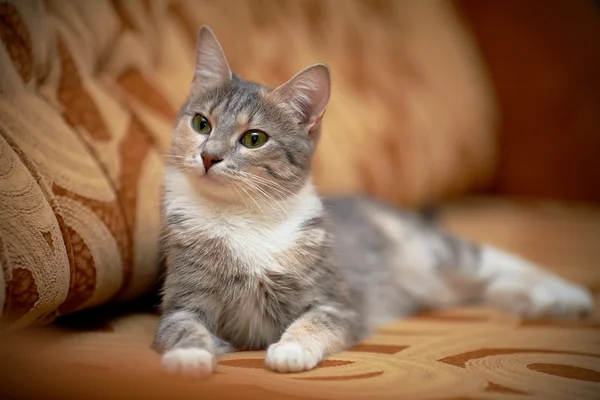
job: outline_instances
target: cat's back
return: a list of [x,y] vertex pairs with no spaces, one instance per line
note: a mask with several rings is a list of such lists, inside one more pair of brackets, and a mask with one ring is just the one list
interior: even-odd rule
[[341,271],[351,290],[351,295],[360,311],[368,321],[368,325],[373,326],[387,321],[392,317],[403,315],[410,311],[411,302],[406,299],[398,284],[398,267],[403,267],[404,262],[399,255],[410,241],[431,230],[433,226],[416,214],[402,210],[373,198],[362,196],[341,196],[322,199],[327,213],[334,239],[333,250]]
[[387,240],[391,240],[396,244],[412,232],[417,230],[430,229],[433,225],[421,215],[403,210],[372,197],[358,195],[356,196],[343,196],[327,197],[322,200],[328,216],[332,224],[332,228],[340,240],[346,241],[350,240],[363,246],[379,248],[385,245]]
[[369,282],[388,279],[390,259],[398,247],[410,236],[412,232],[420,228],[421,221],[414,215],[400,210],[373,198],[361,196],[326,197],[323,202],[330,223],[329,227],[334,236],[334,251],[341,267],[349,276],[349,280],[361,280],[365,282]]

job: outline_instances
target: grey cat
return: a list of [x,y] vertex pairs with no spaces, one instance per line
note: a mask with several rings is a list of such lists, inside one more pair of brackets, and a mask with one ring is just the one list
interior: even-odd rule
[[200,30],[195,73],[188,102],[181,109],[174,131],[173,145],[165,175],[163,248],[168,266],[163,291],[163,313],[153,346],[162,353],[162,365],[167,372],[199,376],[212,373],[219,355],[234,349],[266,349],[266,367],[279,372],[294,372],[312,369],[327,355],[342,351],[362,340],[379,324],[423,309],[474,302],[494,305],[531,318],[545,315],[576,316],[591,310],[594,304],[589,292],[519,258],[488,246],[471,244],[442,231],[409,213],[405,213],[371,199],[355,197],[320,199],[311,183],[310,164],[321,133],[321,122],[330,94],[329,68],[321,64],[310,66],[274,90],[246,81],[231,72],[221,47],[211,30],[205,27]]

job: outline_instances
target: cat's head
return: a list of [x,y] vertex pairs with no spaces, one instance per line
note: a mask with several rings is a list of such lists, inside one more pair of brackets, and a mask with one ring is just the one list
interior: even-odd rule
[[321,130],[321,122],[330,94],[330,81],[329,70],[325,65],[319,64],[308,67],[277,88],[271,89],[246,81],[232,73],[224,53],[216,37],[208,27],[202,27],[199,34],[195,72],[189,98],[180,113],[174,132],[172,153],[169,159],[172,166],[185,173],[196,185],[203,194],[222,200],[241,201],[248,195],[258,199],[281,198],[292,196],[305,186],[310,174],[310,164]]

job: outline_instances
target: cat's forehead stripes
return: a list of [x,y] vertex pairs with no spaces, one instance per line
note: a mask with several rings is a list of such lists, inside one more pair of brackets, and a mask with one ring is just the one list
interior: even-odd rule
[[229,119],[234,118],[237,125],[247,125],[252,122],[253,117],[262,106],[263,100],[260,94],[261,90],[261,86],[254,84],[235,80],[225,87],[218,88],[208,95],[204,102],[205,106],[208,110],[208,114],[213,118],[218,119],[225,116]]

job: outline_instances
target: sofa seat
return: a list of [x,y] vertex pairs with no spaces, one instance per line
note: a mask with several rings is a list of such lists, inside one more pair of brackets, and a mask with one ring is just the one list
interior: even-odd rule
[[[115,399],[167,399],[247,398],[274,399],[383,399],[416,398],[455,399],[598,399],[600,394],[600,315],[597,311],[588,319],[581,321],[524,320],[493,309],[472,306],[446,309],[421,314],[384,326],[354,349],[327,358],[316,370],[295,374],[277,374],[264,369],[264,352],[238,352],[221,358],[215,374],[204,382],[161,374],[159,356],[149,348],[158,320],[156,313],[131,305],[105,310],[88,310],[43,328],[20,331],[0,341],[0,398]],[[598,301],[600,284],[598,261],[600,257],[600,207],[529,200],[498,198],[468,198],[441,208],[441,223],[464,236],[512,250],[543,264],[555,272],[590,288]]]

